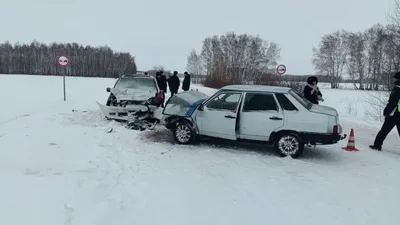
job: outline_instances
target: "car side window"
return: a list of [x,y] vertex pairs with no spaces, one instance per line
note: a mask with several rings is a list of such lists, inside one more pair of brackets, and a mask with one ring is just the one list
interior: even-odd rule
[[280,105],[283,109],[283,110],[290,111],[296,111],[298,110],[294,104],[286,97],[287,96],[281,93],[276,93],[278,94],[275,94],[278,101]]
[[214,98],[206,104],[207,109],[223,110],[227,110],[235,112],[237,108],[241,95],[241,93],[231,93],[227,92],[229,93],[222,93]]
[[278,111],[278,106],[274,97],[273,94],[265,93],[247,93],[246,96],[244,105],[243,110],[244,112],[249,111]]

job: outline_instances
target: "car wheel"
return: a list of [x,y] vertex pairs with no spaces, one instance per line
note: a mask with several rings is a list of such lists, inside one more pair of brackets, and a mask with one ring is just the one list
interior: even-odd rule
[[184,121],[182,122],[177,122],[176,126],[174,130],[174,137],[176,142],[180,144],[190,144],[194,142],[195,138],[195,134],[193,126],[188,122]]
[[290,156],[293,158],[297,158],[302,155],[302,154],[304,150],[304,142],[299,136],[295,134],[286,133],[278,136],[275,141],[275,149],[279,155],[283,157]]

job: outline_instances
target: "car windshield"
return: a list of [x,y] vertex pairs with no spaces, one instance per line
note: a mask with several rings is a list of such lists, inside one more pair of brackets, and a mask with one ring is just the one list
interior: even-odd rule
[[146,78],[121,78],[117,83],[115,87],[117,89],[134,89],[152,92],[157,92],[156,84],[154,81],[154,79],[145,77]]
[[310,110],[313,105],[312,103],[292,90],[290,90],[289,93],[291,95],[301,104],[307,109]]
[[203,93],[196,91],[186,91],[177,94],[170,98],[165,106],[163,114],[167,115],[186,116],[190,116],[198,105],[202,103],[203,101],[209,97],[209,96]]

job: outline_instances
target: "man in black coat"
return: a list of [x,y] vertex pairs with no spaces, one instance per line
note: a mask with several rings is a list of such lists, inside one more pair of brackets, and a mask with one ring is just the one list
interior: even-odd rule
[[315,104],[319,104],[319,101],[324,101],[323,97],[322,99],[322,94],[317,85],[318,83],[318,78],[314,76],[312,76],[307,79],[307,84],[304,88],[304,97],[312,103]]
[[388,102],[383,112],[384,117],[385,115],[385,120],[380,131],[378,133],[375,139],[374,144],[369,146],[371,149],[381,151],[383,143],[387,136],[396,125],[400,137],[400,72],[397,72],[394,76],[395,81],[394,82],[395,85],[391,92]]
[[187,73],[189,72],[185,72],[184,75],[185,75],[184,78],[182,85],[182,90],[184,91],[188,91],[190,89],[190,85],[191,81],[190,74]]
[[178,72],[176,71],[174,71],[172,76],[168,79],[168,83],[170,88],[171,93],[171,97],[175,94],[179,93],[178,92],[178,91],[180,84],[180,80],[178,76],[177,77]]
[[161,91],[162,90],[165,94],[167,91],[167,80],[165,75],[163,75],[163,71],[161,71],[156,73],[156,77],[157,83]]

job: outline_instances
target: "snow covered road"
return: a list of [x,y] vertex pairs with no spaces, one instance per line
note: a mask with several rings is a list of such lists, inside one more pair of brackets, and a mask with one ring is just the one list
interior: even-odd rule
[[[204,142],[197,146],[175,146],[169,131],[161,128],[155,132],[141,132],[126,130],[121,124],[106,121],[98,111],[95,100],[103,101],[105,87],[110,81],[78,80],[70,81],[69,102],[62,102],[62,92],[44,97],[57,83],[46,81],[49,86],[38,88],[43,105],[33,106],[33,100],[39,96],[28,95],[26,103],[0,114],[0,203],[3,224],[36,224],[40,225],[69,224],[123,225],[138,224],[186,225],[223,224],[235,225],[252,224],[297,224],[372,224],[397,224],[400,219],[397,208],[400,197],[398,190],[400,179],[398,157],[400,152],[398,135],[394,133],[386,140],[384,152],[376,152],[366,148],[377,134],[374,128],[343,119],[344,131],[348,133],[350,128],[355,128],[357,152],[348,152],[341,150],[347,140],[332,146],[309,148],[301,159],[281,158],[276,155],[272,148],[252,145],[235,146],[228,143],[215,147],[215,143]],[[0,77],[0,94],[4,97],[6,87],[11,87],[11,78]],[[82,98],[82,86],[89,86],[93,93]],[[38,79],[46,80],[50,77],[28,77],[31,81]],[[109,134],[104,131],[112,126],[115,130]],[[15,102],[11,101],[4,104],[11,107]],[[86,111],[71,112],[73,108]]]

